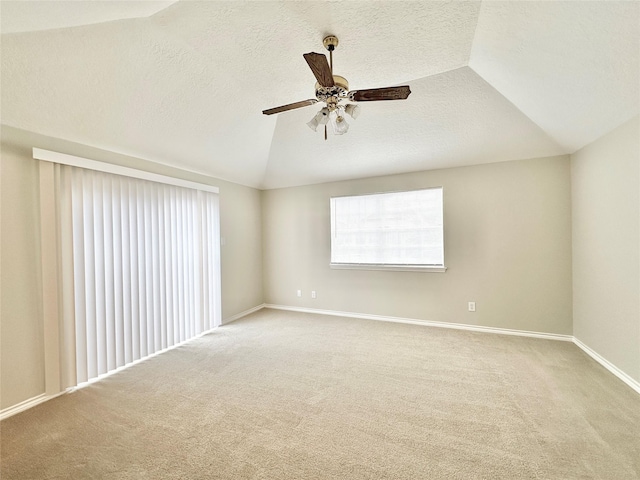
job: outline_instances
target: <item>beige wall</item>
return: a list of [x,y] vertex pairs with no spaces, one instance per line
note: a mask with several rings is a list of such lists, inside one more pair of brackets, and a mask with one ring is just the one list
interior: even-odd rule
[[35,161],[25,162],[21,151],[3,146],[0,158],[0,243],[0,365],[1,369],[0,396],[0,408],[4,408],[44,392],[44,369],[43,328],[40,297],[41,280],[39,258],[39,228],[38,169]]
[[263,261],[262,257],[261,192],[255,189],[226,182],[219,182],[220,192],[221,236],[225,244],[221,246],[222,313],[223,323],[228,318],[264,303],[262,277]]
[[[556,157],[414,173],[267,191],[263,192],[264,285],[266,303],[312,308],[563,334],[572,334],[570,161],[567,156]],[[445,256],[447,273],[426,273],[348,270],[329,269],[330,247],[329,200],[331,196],[424,188],[444,186]],[[474,314],[467,311],[467,301],[477,301],[477,310]],[[296,298],[296,289],[303,289],[303,298]],[[317,290],[317,299],[310,299],[310,290]]]
[[1,164],[1,200],[0,219],[1,229],[0,343],[1,355],[0,408],[5,408],[44,392],[43,340],[40,298],[39,217],[39,182],[37,162],[32,159],[31,147],[39,147],[218,186],[220,191],[221,234],[226,243],[221,247],[222,311],[223,320],[263,303],[262,274],[261,198],[258,190],[130,157],[115,154],[57,139],[49,138],[2,125]]
[[636,380],[640,382],[640,124],[637,117],[572,155],[573,255],[573,289],[574,333],[575,337]]
[[[2,367],[0,408],[5,408],[44,392],[43,344],[40,297],[38,177],[37,163],[31,158],[31,145],[219,186],[221,205],[223,319],[265,303],[572,335],[640,382],[640,166],[639,126],[638,117],[573,155],[464,167],[259,192],[251,188],[3,126],[2,133],[0,234],[1,248],[0,345]],[[433,187],[444,186],[446,273],[428,273],[338,270],[330,269],[329,197],[334,196]],[[476,313],[467,312],[467,301],[477,301]],[[317,290],[318,299],[310,299],[310,290]],[[296,298],[296,289],[303,290],[303,298]]]

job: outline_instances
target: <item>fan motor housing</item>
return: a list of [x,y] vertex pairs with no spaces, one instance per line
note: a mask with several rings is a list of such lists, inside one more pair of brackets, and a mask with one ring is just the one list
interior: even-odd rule
[[316,98],[320,101],[326,102],[328,98],[334,97],[339,98],[347,98],[349,90],[349,86],[348,82],[344,77],[337,75],[333,75],[334,82],[334,86],[330,87],[326,87],[322,86],[317,82],[315,86],[316,93],[315,91]]

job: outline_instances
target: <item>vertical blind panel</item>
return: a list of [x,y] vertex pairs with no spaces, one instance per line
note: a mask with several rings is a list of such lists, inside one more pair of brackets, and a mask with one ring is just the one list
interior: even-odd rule
[[168,344],[172,344],[176,343],[177,308],[177,296],[175,287],[176,263],[176,256],[172,253],[175,248],[175,229],[175,192],[171,188],[165,200],[166,204],[167,217],[169,224],[166,229],[167,248],[165,254],[167,258],[167,310],[168,318],[167,322],[168,336]]
[[153,269],[152,252],[153,248],[152,225],[152,203],[149,183],[144,182],[143,185],[144,194],[142,200],[144,208],[144,235],[145,239],[144,254],[145,290],[144,296],[145,298],[145,306],[147,311],[145,328],[147,343],[147,353],[150,354],[155,351],[154,342],[155,327],[154,329],[155,314],[153,302]]
[[112,233],[113,263],[113,276],[114,280],[113,289],[113,314],[114,318],[113,333],[113,364],[124,364],[124,358],[123,349],[124,345],[123,322],[122,285],[122,263],[121,228],[120,192],[120,186],[118,182],[113,182],[110,194],[110,207],[112,212],[110,226]]
[[146,300],[146,283],[145,260],[145,235],[143,191],[143,185],[135,182],[135,191],[136,217],[136,223],[137,231],[136,235],[137,241],[132,247],[136,252],[137,265],[135,269],[137,276],[137,289],[131,293],[137,298],[138,308],[137,328],[139,341],[139,355],[136,359],[147,356],[147,336],[146,323],[147,319]]
[[[189,299],[188,303],[190,316],[189,317],[189,336],[196,334],[195,323],[195,289],[194,291],[195,260],[194,249],[190,247],[189,254],[188,270],[187,274],[189,293]],[[189,239],[189,246],[193,247],[194,236],[193,215],[193,205],[191,197],[187,204],[187,228]]]
[[122,364],[126,364],[133,361],[132,348],[132,326],[131,293],[132,289],[131,274],[131,256],[129,247],[130,237],[129,196],[129,188],[128,181],[124,181],[120,183],[119,196],[117,200],[119,204],[120,214],[120,232],[121,234],[119,243],[122,253],[121,259],[122,273],[121,281],[122,285],[122,351],[123,359]]
[[[63,389],[77,384],[76,361],[74,296],[73,289],[74,275],[73,264],[73,229],[72,216],[73,212],[71,196],[71,192],[68,188],[63,190],[57,189],[56,198],[58,206],[57,213],[57,220],[60,250],[59,254],[60,278],[59,283],[62,287],[62,298],[60,315],[62,328],[60,337],[61,367],[61,385]],[[54,167],[56,185],[65,184],[70,185],[69,171],[61,171],[59,164]]]
[[132,361],[138,360],[141,356],[141,351],[140,347],[141,343],[140,328],[140,300],[139,296],[140,286],[138,270],[139,263],[138,258],[138,222],[137,185],[132,181],[128,181],[129,199],[129,234],[130,232],[129,241],[130,263],[129,268],[131,283],[131,291],[130,289],[131,301],[130,307],[131,315],[132,355]]
[[178,315],[178,332],[177,341],[179,342],[185,339],[185,329],[187,317],[186,314],[186,305],[184,293],[184,282],[182,280],[185,274],[184,265],[185,250],[183,246],[184,240],[182,233],[184,229],[183,221],[184,215],[182,197],[182,192],[176,192],[176,251],[184,253],[181,255],[177,255],[176,287],[178,299],[178,307],[177,311]]
[[98,375],[102,374],[107,372],[106,351],[107,347],[106,326],[106,307],[107,303],[106,294],[106,287],[111,279],[106,278],[107,272],[105,258],[105,233],[103,227],[104,213],[102,180],[98,174],[93,180],[93,217],[94,239],[94,261],[95,271],[94,282],[95,288],[94,297],[94,301],[96,305],[95,314],[96,323],[95,338],[97,353],[95,368]]
[[184,237],[182,242],[184,254],[183,269],[181,277],[184,280],[183,287],[185,320],[184,325],[183,340],[190,336],[191,312],[190,289],[189,274],[190,252],[190,241],[188,221],[189,212],[188,211],[188,205],[187,192],[182,191],[181,204],[182,214],[181,216],[182,230]]
[[201,224],[199,216],[200,210],[200,206],[197,191],[193,191],[193,197],[191,221],[193,225],[193,262],[192,266],[193,304],[193,328],[196,335],[201,333],[205,330],[202,327],[202,317],[201,300],[202,296],[198,286],[203,285],[201,271],[203,266],[201,263],[200,245],[201,231]]
[[159,292],[158,301],[159,314],[158,318],[159,326],[159,348],[163,349],[167,347],[166,338],[166,295],[164,270],[165,268],[163,250],[165,248],[163,231],[164,225],[163,219],[164,215],[164,199],[162,190],[158,189],[155,201],[158,209],[157,224],[157,236],[159,244],[155,253],[158,266],[158,283],[157,288]]
[[[77,379],[78,384],[88,379],[87,367],[88,363],[86,320],[86,309],[84,305],[86,298],[85,263],[84,232],[84,214],[83,210],[84,204],[82,200],[83,193],[82,184],[82,170],[74,170],[70,172],[72,195],[72,210],[71,215],[73,263],[74,267],[74,310],[76,322],[75,324]],[[62,171],[68,170],[63,167]]]
[[84,232],[83,241],[84,239],[85,267],[85,291],[84,308],[84,320],[86,325],[87,373],[88,377],[92,378],[98,375],[98,370],[97,365],[98,361],[97,338],[97,308],[95,295],[96,293],[96,269],[95,252],[96,248],[94,230],[93,194],[94,190],[90,185],[84,185],[87,180],[85,177],[86,172],[82,172],[82,189]]
[[75,340],[70,357],[75,361],[75,381],[81,383],[197,335],[220,324],[220,306],[219,215],[217,194],[62,165],[59,176],[60,199],[69,196],[66,221],[61,221],[61,228],[69,229],[67,249],[71,264],[68,282],[72,290],[65,314],[70,318]]
[[[177,279],[179,275],[178,262],[178,255],[172,254],[172,265],[171,269],[172,275],[171,283],[172,283],[171,291],[173,306],[173,313],[172,317],[173,329],[173,343],[178,343],[179,341],[180,324],[181,320],[180,315],[180,294]],[[178,236],[177,232],[178,228],[177,215],[177,192],[171,188],[171,252],[178,251]]]
[[[102,203],[103,217],[104,255],[105,283],[104,297],[105,302],[106,358],[105,372],[114,369],[116,364],[116,353],[115,330],[116,319],[115,304],[115,260],[113,222],[112,197],[112,188],[110,178],[104,178]],[[114,319],[108,322],[107,319]]]

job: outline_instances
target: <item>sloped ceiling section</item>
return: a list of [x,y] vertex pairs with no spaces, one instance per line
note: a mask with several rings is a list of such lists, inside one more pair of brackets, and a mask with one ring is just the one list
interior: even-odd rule
[[66,0],[35,0],[23,1],[2,1],[0,8],[0,24],[2,33],[12,33],[45,30],[93,24],[128,18],[146,17],[154,14],[174,3],[177,0],[163,1],[129,0],[94,0],[88,1]]
[[362,106],[364,113],[352,122],[348,133],[341,136],[330,136],[326,143],[319,131],[310,140],[306,123],[315,111],[299,110],[280,116],[274,136],[265,183],[267,187],[284,184],[311,183],[358,177],[363,170],[373,176],[509,160],[520,158],[525,151],[528,158],[559,155],[563,151],[548,135],[467,66],[446,72],[411,82],[411,100],[404,103],[401,109],[391,102],[373,102]]
[[[2,22],[2,123],[21,129],[155,161],[260,188],[274,188],[429,169],[571,153],[638,114],[640,2],[521,2],[505,1],[353,2],[131,1],[17,2],[1,1]],[[334,71],[348,79],[352,89],[410,84],[413,94],[405,101],[362,103],[362,113],[345,136],[330,136],[328,141],[304,124],[321,108],[317,105],[268,117],[261,110],[313,97],[315,80],[301,54],[313,51],[325,53],[320,40],[332,32],[341,40],[334,57]]]
[[640,2],[585,2],[483,2],[469,65],[569,152],[573,152],[603,135],[638,114],[639,96]]

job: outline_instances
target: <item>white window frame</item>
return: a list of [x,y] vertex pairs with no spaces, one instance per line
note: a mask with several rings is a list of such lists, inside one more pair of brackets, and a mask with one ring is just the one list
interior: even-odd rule
[[376,192],[363,194],[336,196],[330,198],[330,220],[331,224],[330,231],[331,240],[330,245],[330,256],[333,257],[335,220],[334,215],[334,201],[339,198],[365,196],[401,193],[412,191],[416,191],[438,189],[442,191],[443,207],[443,224],[442,228],[443,242],[443,265],[423,265],[372,263],[336,263],[330,260],[330,269],[358,270],[374,270],[397,271],[427,272],[438,273],[442,273],[446,272],[447,268],[444,264],[445,255],[444,244],[444,189],[441,185],[437,187],[433,187],[418,189],[400,191],[382,192]]

